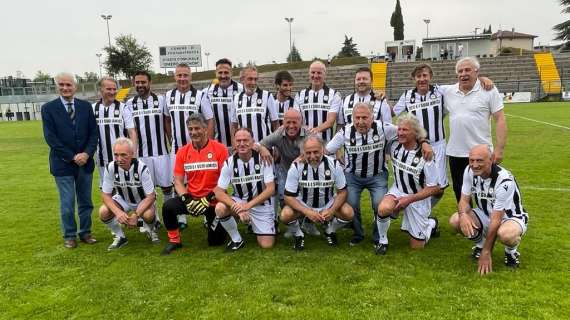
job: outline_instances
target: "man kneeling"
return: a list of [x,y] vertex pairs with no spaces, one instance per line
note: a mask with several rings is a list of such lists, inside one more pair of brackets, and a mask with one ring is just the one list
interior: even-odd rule
[[[219,201],[215,208],[215,212],[221,223],[232,239],[227,246],[227,251],[236,251],[243,247],[244,243],[238,230],[234,216],[239,218],[242,222],[251,224],[254,233],[257,237],[258,244],[263,248],[272,248],[275,241],[274,207],[271,199],[275,189],[273,165],[266,166],[261,160],[260,154],[252,149],[254,143],[251,128],[240,128],[235,133],[235,145],[237,153],[227,159],[224,163],[217,186],[214,190],[216,198]],[[226,193],[230,182],[234,192],[232,198]]]
[[[147,166],[140,160],[134,158],[134,146],[131,140],[121,137],[116,140],[113,146],[114,161],[109,163],[104,173],[101,196],[104,204],[99,208],[99,215],[102,222],[106,224],[114,236],[114,240],[107,250],[116,250],[129,243],[120,225],[125,225],[131,228],[136,227],[141,219],[148,236],[153,243],[158,243],[157,224],[155,212],[155,199],[154,184]],[[116,194],[112,195],[113,189]]]
[[[311,135],[304,140],[302,147],[303,162],[294,162],[289,169],[285,186],[285,206],[281,212],[281,220],[288,225],[295,238],[294,249],[299,251],[304,249],[304,235],[300,228],[298,218],[306,217],[315,223],[325,225],[325,237],[329,245],[337,246],[336,230],[353,220],[354,213],[352,207],[346,203],[347,196],[346,181],[343,170],[338,161],[324,154],[324,142],[319,136]],[[335,193],[335,186],[338,191]]]

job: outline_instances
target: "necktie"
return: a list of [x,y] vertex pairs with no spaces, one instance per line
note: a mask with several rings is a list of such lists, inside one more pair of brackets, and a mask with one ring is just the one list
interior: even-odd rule
[[73,107],[73,103],[70,102],[66,104],[67,106],[67,112],[71,120],[74,121],[75,115],[74,109]]

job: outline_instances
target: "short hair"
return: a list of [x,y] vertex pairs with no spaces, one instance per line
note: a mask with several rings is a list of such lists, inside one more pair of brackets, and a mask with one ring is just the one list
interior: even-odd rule
[[294,81],[294,79],[290,72],[286,71],[280,71],[276,73],[275,78],[275,84],[277,85],[281,85],[283,81],[295,82]]
[[102,87],[103,80],[104,81],[110,81],[114,82],[117,88],[119,87],[118,81],[112,77],[108,76],[104,77],[103,77],[97,81],[97,86],[100,90]]
[[77,84],[77,82],[75,76],[70,73],[66,72],[60,72],[62,73],[58,73],[54,78],[56,84],[61,80],[64,78],[69,78],[74,85],[75,87]]
[[320,60],[315,60],[310,64],[309,69],[314,65],[320,65],[323,69],[326,74],[326,65]]
[[130,151],[133,152],[134,152],[134,143],[129,138],[123,137],[118,137],[113,144],[113,151],[116,145],[126,145],[128,146]]
[[232,67],[232,63],[229,59],[225,58],[223,58],[216,61],[215,65],[216,67],[221,64],[227,64],[231,67]]
[[418,140],[423,139],[427,137],[427,133],[425,129],[420,124],[418,119],[410,113],[405,113],[400,116],[399,116],[397,120],[397,124],[398,126],[403,123],[409,123],[416,134],[416,140]]
[[207,127],[207,123],[205,117],[200,113],[192,113],[188,118],[186,121],[186,126],[187,126],[192,122],[199,122],[202,127],[205,128]]
[[257,68],[254,66],[247,66],[243,68],[240,73],[240,76],[243,76],[246,72],[251,71],[253,71],[258,72]]
[[371,81],[372,79],[373,81],[373,75],[371,69],[368,67],[361,67],[357,69],[355,75],[361,72],[365,72],[369,73]]
[[186,68],[191,69],[189,65],[186,63],[180,63],[178,64],[177,64],[175,68]]
[[415,78],[416,74],[426,69],[428,70],[431,77],[433,77],[433,71],[430,65],[426,63],[423,63],[416,66],[411,73],[411,77],[414,78]]
[[456,65],[455,66],[455,72],[458,73],[458,69],[459,65],[465,62],[467,62],[471,64],[474,67],[475,71],[479,71],[480,69],[480,64],[476,57],[464,57],[457,61]]
[[140,70],[136,72],[135,73],[133,76],[133,80],[134,78],[134,77],[144,75],[142,76],[146,76],[149,82],[151,81],[151,76],[149,72],[142,70]]
[[315,134],[311,134],[307,136],[306,136],[302,143],[301,148],[301,153],[304,153],[306,143],[312,140],[314,140],[318,142],[321,146],[323,148],[325,147],[325,143],[323,139],[320,135]]
[[356,110],[359,109],[364,108],[369,111],[371,115],[373,115],[373,111],[372,106],[368,103],[363,102],[359,102],[354,105],[352,112],[353,117]]
[[252,138],[254,137],[252,129],[251,129],[247,127],[239,127],[234,133],[234,138],[236,134],[240,131],[245,131],[249,133]]

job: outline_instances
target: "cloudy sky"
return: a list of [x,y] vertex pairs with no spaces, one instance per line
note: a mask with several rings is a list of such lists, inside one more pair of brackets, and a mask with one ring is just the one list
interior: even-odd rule
[[[28,0],[3,2],[0,18],[2,41],[2,52],[0,56],[0,77],[14,75],[19,71],[31,79],[38,70],[53,74],[63,71],[81,74],[87,71],[98,72],[97,54],[107,43],[107,28],[101,14],[111,14],[110,29],[112,38],[122,34],[132,34],[149,48],[155,60],[154,70],[159,71],[158,46],[200,43],[203,52],[210,52],[209,67],[220,57],[228,57],[236,63],[252,60],[259,64],[285,61],[289,47],[289,27],[283,17],[295,17],[292,26],[293,39],[304,59],[332,56],[339,51],[345,34],[352,37],[362,55],[384,51],[384,42],[392,39],[392,29],[389,22],[396,0],[324,1],[295,0],[283,1],[266,0],[200,1],[164,0],[160,1],[58,0]],[[552,42],[554,35],[552,25],[570,18],[562,14],[557,0],[401,0],[406,39],[416,39],[418,46],[427,33],[423,18],[430,18],[429,36],[440,36],[473,33],[476,27],[482,28],[491,24],[494,32],[500,28],[538,35],[535,44]],[[204,68],[207,60],[203,57]]]

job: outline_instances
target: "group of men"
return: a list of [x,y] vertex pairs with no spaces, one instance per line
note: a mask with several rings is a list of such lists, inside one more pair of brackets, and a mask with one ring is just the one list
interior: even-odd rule
[[[372,239],[376,254],[387,254],[389,222],[403,212],[401,228],[409,234],[411,248],[422,248],[439,233],[439,221],[430,214],[447,186],[446,153],[449,158],[453,187],[458,203],[458,212],[450,217],[451,227],[477,243],[472,255],[479,260],[479,271],[483,274],[491,271],[491,253],[496,237],[505,245],[505,264],[516,267],[519,262],[518,244],[526,229],[528,215],[523,208],[519,189],[510,173],[500,166],[506,139],[506,127],[500,95],[489,79],[479,77],[479,62],[473,58],[463,58],[456,63],[457,85],[432,86],[433,71],[428,64],[418,65],[411,74],[417,86],[405,92],[394,107],[371,89],[372,73],[366,66],[355,73],[355,92],[342,99],[340,93],[326,84],[326,66],[317,60],[309,66],[310,86],[293,95],[294,78],[285,70],[275,75],[275,95],[257,86],[258,74],[254,67],[245,67],[239,84],[231,79],[232,63],[226,58],[216,62],[216,82],[201,91],[192,86],[190,67],[181,63],[175,70],[176,87],[162,96],[150,91],[151,75],[143,70],[132,77],[137,94],[124,104],[116,100],[117,82],[110,77],[99,80],[101,99],[92,105],[74,97],[76,83],[70,74],[60,74],[55,78],[61,97],[42,106],[45,139],[50,147],[50,167],[60,194],[61,218],[65,248],[77,247],[77,234],[83,243],[97,243],[91,234],[91,183],[95,160],[99,169],[102,200],[99,216],[115,237],[108,250],[119,249],[128,242],[122,227],[140,228],[154,244],[159,242],[158,229],[161,224],[157,213],[155,187],[161,187],[163,195],[162,218],[169,239],[161,254],[166,255],[182,247],[181,233],[187,226],[187,215],[203,217],[209,246],[219,246],[227,242],[226,251],[240,250],[245,244],[238,228],[238,221],[249,225],[261,248],[271,248],[275,242],[279,220],[286,224],[295,250],[305,250],[305,232],[321,234],[314,226],[322,226],[326,242],[332,246],[338,245],[337,230],[350,224],[354,232],[349,244],[356,247],[365,237],[360,206],[362,191],[369,190],[373,212]],[[489,118],[492,114],[496,123],[496,144],[493,149]],[[443,119],[449,113],[451,132],[447,146]],[[388,189],[388,159],[393,166],[394,184]],[[74,211],[75,197],[78,201],[80,228],[77,233]],[[392,125],[392,115],[399,115],[396,125]],[[478,208],[470,208],[472,197]]]

